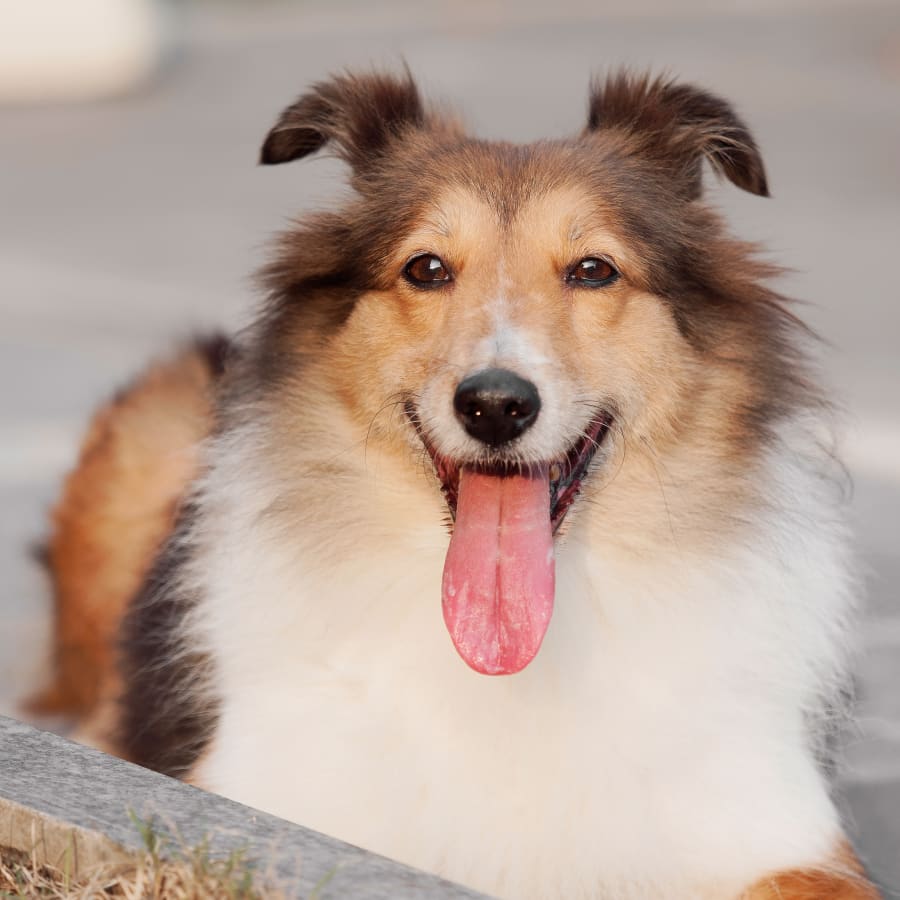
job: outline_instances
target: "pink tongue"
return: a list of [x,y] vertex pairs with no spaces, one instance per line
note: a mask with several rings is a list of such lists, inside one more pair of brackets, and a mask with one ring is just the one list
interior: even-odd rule
[[442,592],[444,619],[456,649],[470,667],[483,674],[513,674],[528,665],[539,650],[551,616],[554,601],[555,571],[549,504],[549,479],[546,468],[532,477],[518,475],[500,478],[463,469],[460,476],[455,526],[444,566]]

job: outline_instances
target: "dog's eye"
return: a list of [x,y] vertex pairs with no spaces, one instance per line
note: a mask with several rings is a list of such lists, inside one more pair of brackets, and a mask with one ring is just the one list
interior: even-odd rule
[[567,271],[566,282],[579,286],[594,288],[605,287],[615,282],[619,277],[619,272],[608,260],[596,257],[590,257],[581,260]]
[[452,280],[449,270],[440,258],[431,254],[421,254],[408,262],[404,268],[403,274],[407,281],[415,287],[429,289],[441,286]]

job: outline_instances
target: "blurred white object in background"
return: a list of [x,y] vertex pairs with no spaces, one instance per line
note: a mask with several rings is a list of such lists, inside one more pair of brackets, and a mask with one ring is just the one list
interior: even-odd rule
[[165,32],[165,10],[159,0],[0,0],[0,102],[26,103],[83,100],[124,93],[140,85],[154,72],[162,57]]

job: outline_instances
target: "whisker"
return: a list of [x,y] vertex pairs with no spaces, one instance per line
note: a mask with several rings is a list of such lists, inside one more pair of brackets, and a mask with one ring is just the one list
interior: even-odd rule
[[369,443],[372,431],[379,416],[385,411],[390,409],[393,414],[397,407],[406,403],[408,398],[403,392],[397,392],[388,396],[373,416],[368,426],[364,440],[364,464],[368,465],[368,451]]
[[615,433],[621,439],[622,455],[619,464],[611,478],[601,483],[597,492],[601,493],[613,484],[623,468],[627,454],[627,449],[628,445],[625,432],[618,420],[614,418],[610,422],[607,427]]
[[669,474],[666,470],[664,465],[651,441],[645,436],[640,436],[641,442],[648,452],[648,457],[652,465],[658,484],[666,513],[669,530],[675,547],[680,551],[680,547],[675,530],[670,508],[664,486],[662,475],[660,470],[668,476]]

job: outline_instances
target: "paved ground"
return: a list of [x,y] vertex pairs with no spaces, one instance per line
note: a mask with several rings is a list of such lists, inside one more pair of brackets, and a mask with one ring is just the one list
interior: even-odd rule
[[78,427],[95,401],[170,339],[192,329],[246,322],[252,289],[246,275],[260,260],[263,241],[292,211],[337,191],[341,169],[327,160],[274,169],[254,168],[257,144],[279,109],[308,82],[344,65],[407,61],[429,90],[458,104],[483,135],[522,139],[563,133],[581,126],[588,73],[618,63],[665,68],[708,85],[735,101],[755,128],[769,167],[774,199],[766,202],[730,189],[716,193],[740,232],[764,240],[795,272],[784,280],[786,290],[811,302],[805,315],[834,344],[823,355],[825,369],[848,410],[847,458],[856,481],[854,508],[871,597],[859,666],[862,730],[850,739],[845,791],[864,853],[884,881],[900,887],[900,569],[900,363],[900,3],[874,0],[710,3],[691,0],[673,14],[663,2],[560,0],[552,3],[459,0],[451,5],[396,1],[367,5],[361,2],[281,6],[228,4],[188,9],[182,24],[181,51],[162,79],[138,96],[83,107],[0,110],[0,608],[0,713],[13,712],[16,698],[39,674],[47,644],[47,596],[39,575],[26,562],[24,546],[41,531],[47,505],[76,445]]

